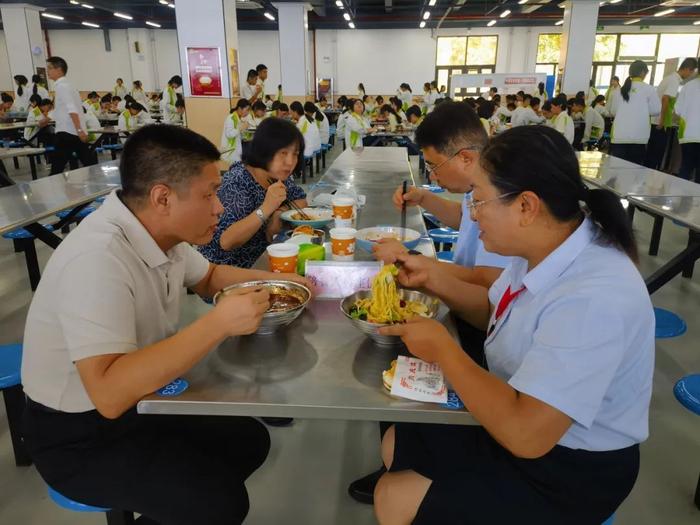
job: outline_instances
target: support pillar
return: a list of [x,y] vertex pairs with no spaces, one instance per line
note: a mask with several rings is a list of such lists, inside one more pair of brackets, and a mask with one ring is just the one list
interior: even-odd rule
[[308,12],[312,7],[307,3],[288,3],[273,3],[278,12],[281,77],[283,93],[285,100],[299,100],[303,102],[307,96],[312,93],[313,81],[312,67],[309,54],[308,33]]
[[561,91],[572,97],[579,91],[588,92],[592,69],[592,63],[598,20],[599,0],[566,0],[565,4],[563,29],[559,64],[564,69],[561,78]]
[[[45,77],[45,73],[47,54],[40,21],[40,13],[43,8],[26,4],[2,4],[0,8],[0,14],[2,18],[4,35],[6,42],[11,77],[22,74],[27,77],[31,86],[31,76],[37,73],[37,68],[42,68]],[[13,87],[16,84],[12,80]]]

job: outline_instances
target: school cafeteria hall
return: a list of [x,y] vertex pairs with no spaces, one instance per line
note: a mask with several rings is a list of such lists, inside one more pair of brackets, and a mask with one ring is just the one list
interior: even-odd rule
[[700,266],[700,0],[111,0],[0,0],[0,398],[0,525],[700,525]]

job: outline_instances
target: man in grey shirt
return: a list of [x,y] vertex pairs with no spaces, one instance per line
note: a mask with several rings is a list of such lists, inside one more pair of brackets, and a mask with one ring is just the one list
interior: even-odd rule
[[[189,326],[178,328],[180,304],[185,285],[206,298],[231,283],[262,279],[279,278],[280,274],[211,264],[190,245],[209,243],[223,209],[216,192],[220,184],[219,151],[207,139],[181,127],[149,125],[134,133],[125,146],[120,167],[122,190],[110,194],[101,208],[80,224],[61,244],[50,258],[29,310],[25,331],[22,376],[28,403],[25,419],[25,435],[30,454],[45,482],[69,498],[91,505],[138,512],[162,524],[175,525],[241,523],[249,509],[244,480],[266,460],[270,438],[262,424],[251,418],[137,416],[136,402],[187,372],[227,337],[254,333],[269,305],[269,293],[263,289],[228,296]],[[295,274],[282,274],[283,278],[307,282]]]

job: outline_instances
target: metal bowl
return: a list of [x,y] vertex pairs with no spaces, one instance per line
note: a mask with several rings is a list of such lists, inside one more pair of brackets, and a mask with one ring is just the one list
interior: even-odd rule
[[244,288],[253,288],[266,287],[274,289],[283,290],[295,296],[301,301],[300,305],[280,311],[268,311],[262,316],[262,320],[258,329],[255,333],[259,335],[267,335],[275,333],[280,328],[290,324],[301,314],[308,304],[311,298],[311,293],[309,289],[303,285],[291,281],[281,280],[260,280],[241,283],[228,286],[216,294],[213,300],[215,305],[221,296],[224,296],[233,291]]
[[[386,336],[378,334],[378,329],[383,326],[388,326],[390,323],[374,323],[352,318],[349,313],[350,309],[357,300],[371,297],[371,290],[362,290],[342,299],[340,304],[340,308],[343,313],[355,327],[368,336],[377,344],[383,346],[392,346],[401,344],[401,339],[397,336]],[[447,307],[438,299],[418,291],[403,289],[398,290],[399,295],[402,299],[419,302],[428,306],[428,313],[426,317],[436,319],[441,321],[446,315],[448,311]]]

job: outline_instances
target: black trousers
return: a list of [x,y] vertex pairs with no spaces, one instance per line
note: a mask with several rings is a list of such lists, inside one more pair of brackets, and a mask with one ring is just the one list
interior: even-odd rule
[[646,144],[611,144],[610,151],[611,155],[640,165],[644,164],[646,152]]
[[269,434],[262,424],[251,418],[139,415],[133,410],[114,420],[108,420],[95,411],[80,413],[57,412],[29,400],[24,421],[24,429],[29,451],[40,474],[49,485],[67,497],[86,504],[140,513],[162,525],[225,525],[240,524],[248,513],[249,503],[244,481],[266,460],[270,445]]
[[53,153],[51,163],[51,175],[60,173],[64,170],[66,163],[70,162],[71,169],[77,169],[77,162],[73,155],[74,153],[83,166],[88,166],[97,164],[97,156],[95,152],[91,150],[88,144],[81,141],[78,136],[64,132],[60,132],[55,134],[54,144],[55,150]]
[[691,143],[681,144],[682,153],[681,168],[678,176],[687,180],[699,182],[700,180],[700,143]]
[[663,165],[664,157],[669,146],[672,135],[671,130],[666,128],[659,129],[654,125],[652,125],[644,163],[646,167],[656,170],[662,170],[664,166]]
[[558,445],[539,459],[525,459],[516,457],[495,441],[483,427],[398,423],[395,428],[395,449],[391,471],[413,470],[433,481],[419,509],[413,525],[480,525],[484,524],[553,525],[599,525],[612,515],[633,489],[639,469],[639,445],[634,445],[620,450],[596,452],[566,448]]

